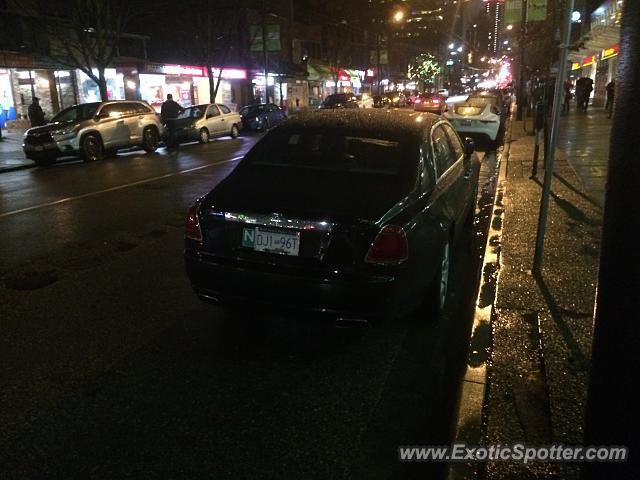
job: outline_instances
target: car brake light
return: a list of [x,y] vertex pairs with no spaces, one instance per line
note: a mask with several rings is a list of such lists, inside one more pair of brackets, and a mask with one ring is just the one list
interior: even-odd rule
[[415,98],[414,103],[421,103],[421,100],[420,99],[416,99]]
[[432,103],[437,104],[439,103],[439,100],[438,99],[434,99],[433,98]]
[[402,227],[394,225],[386,225],[380,230],[366,255],[365,260],[366,263],[382,264],[400,264],[408,258],[408,242],[405,232]]
[[185,238],[186,238],[198,241],[202,241],[203,238],[199,223],[197,208],[194,204],[188,211],[188,212],[185,224]]

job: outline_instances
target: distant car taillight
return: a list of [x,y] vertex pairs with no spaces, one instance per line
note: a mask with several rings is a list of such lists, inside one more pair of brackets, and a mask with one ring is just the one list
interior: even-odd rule
[[377,235],[365,258],[365,262],[376,264],[400,264],[408,258],[408,242],[405,232],[402,227],[394,225],[385,225]]
[[202,233],[200,227],[198,215],[197,211],[197,207],[195,205],[189,208],[185,224],[185,237],[197,241],[203,241]]
[[417,98],[419,99],[415,99],[414,102],[415,103],[421,103],[421,99]]

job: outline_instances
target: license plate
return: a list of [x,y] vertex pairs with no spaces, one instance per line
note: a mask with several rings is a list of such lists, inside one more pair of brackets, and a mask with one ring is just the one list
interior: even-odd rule
[[473,122],[472,120],[464,120],[460,121],[461,126],[472,126]]
[[288,231],[277,229],[270,229],[259,227],[252,227],[250,228],[243,228],[242,241],[241,243],[242,247],[252,248],[256,251],[275,253],[294,256],[299,256],[300,236],[300,232],[296,231]]

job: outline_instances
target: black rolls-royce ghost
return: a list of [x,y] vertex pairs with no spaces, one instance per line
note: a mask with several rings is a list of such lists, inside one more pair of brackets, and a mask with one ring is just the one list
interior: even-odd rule
[[433,114],[395,110],[355,109],[351,110],[313,112],[292,117],[266,135],[245,156],[230,175],[190,208],[186,222],[185,251],[186,269],[195,293],[203,300],[225,305],[256,305],[284,312],[312,312],[339,319],[354,320],[404,316],[425,306],[436,317],[445,305],[453,246],[465,223],[473,222],[479,165],[471,140],[462,140],[448,122]]

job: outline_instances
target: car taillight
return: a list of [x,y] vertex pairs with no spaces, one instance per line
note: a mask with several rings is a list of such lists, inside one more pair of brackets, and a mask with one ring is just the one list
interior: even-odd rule
[[199,223],[199,220],[197,210],[197,208],[194,204],[188,211],[188,212],[185,224],[185,238],[187,238],[198,241],[202,241],[203,238]]
[[416,99],[415,98],[414,103],[421,103],[421,100],[420,99]]
[[385,225],[377,235],[365,258],[365,262],[377,264],[398,264],[404,261],[408,258],[408,242],[405,232],[402,227],[394,225]]
[[433,98],[432,103],[437,104],[439,104],[439,100],[438,99],[434,99]]

